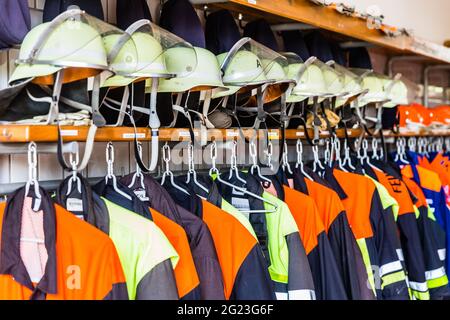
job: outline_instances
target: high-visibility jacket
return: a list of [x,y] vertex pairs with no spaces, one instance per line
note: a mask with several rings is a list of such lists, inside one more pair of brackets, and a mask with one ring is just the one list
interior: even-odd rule
[[[7,203],[0,203],[0,300],[25,300],[29,299],[70,300],[128,299],[124,273],[115,247],[110,238],[102,232],[89,224],[77,218],[60,206],[55,205],[44,189],[40,189],[41,201],[37,212],[33,210],[36,203],[30,198],[25,199],[25,188],[21,188],[8,197]],[[21,257],[21,248],[23,225],[22,217],[29,214],[38,217],[42,217],[43,234],[46,259],[41,279],[33,279]],[[35,264],[44,262],[27,261],[27,266],[33,269]],[[39,245],[38,250],[44,249]],[[44,255],[40,254],[40,261]]]
[[[402,175],[415,181],[421,188],[427,200],[428,204],[440,226],[444,229],[446,236],[446,248],[449,248],[450,242],[450,211],[447,205],[446,196],[439,175],[435,172],[418,165],[418,155],[412,152],[408,152],[408,157],[411,162],[411,164],[402,167]],[[450,262],[448,250],[446,252],[446,271],[449,272],[450,268]]]
[[137,300],[156,300],[179,299],[174,271],[179,261],[179,256],[175,249],[161,229],[154,222],[148,207],[135,196],[131,190],[117,181],[117,187],[129,196],[130,200],[117,193],[112,185],[102,180],[93,189],[100,194],[103,204],[95,201],[98,207],[94,211],[95,215],[95,221],[106,221],[100,225],[109,225],[108,233],[113,240],[119,252],[126,277],[130,299]]
[[186,209],[202,219],[206,224],[211,232],[219,261],[221,267],[224,284],[224,294],[226,299],[235,300],[270,300],[275,298],[273,288],[267,270],[263,255],[262,255],[257,241],[249,231],[234,217],[211,203],[196,196],[190,187],[181,180],[177,180],[177,184],[189,192],[189,195],[182,192],[170,184],[163,185],[176,202]]
[[404,182],[403,182],[399,173],[395,172],[395,170],[382,162],[376,160],[375,164],[378,168],[371,167],[368,165],[365,166],[365,172],[374,179],[382,184],[388,191],[391,196],[397,201],[399,208],[397,223],[399,230],[402,249],[402,256],[407,272],[408,280],[408,284],[414,297],[421,300],[429,300],[430,297],[425,276],[425,264],[422,245],[415,211],[413,201],[410,193]]
[[447,206],[450,206],[450,173],[449,169],[450,167],[450,162],[447,156],[442,153],[437,153],[429,155],[433,158],[428,159],[427,157],[419,157],[418,162],[420,166],[426,168],[435,172],[439,175],[444,191],[446,195],[446,200]]
[[293,182],[295,189],[309,196],[314,200],[328,237],[337,263],[338,268],[343,280],[347,295],[352,300],[371,300],[375,299],[375,295],[368,285],[368,275],[364,263],[361,252],[349,224],[347,214],[343,205],[337,193],[322,179],[312,172],[308,173],[315,181],[306,178],[299,169],[294,169]]
[[261,213],[250,213],[246,214],[254,229],[265,256],[271,278],[275,287],[277,299],[304,300],[316,299],[314,284],[309,264],[304,247],[302,243],[298,228],[287,204],[275,196],[265,191],[260,182],[255,176],[245,173],[240,174],[246,181],[245,185],[234,177],[229,180],[228,176],[222,177],[234,185],[245,187],[250,192],[264,199],[263,201],[240,192],[224,184],[218,183],[220,194],[229,202],[242,211],[257,210]]
[[371,179],[362,175],[354,173],[349,173],[336,169],[327,168],[326,179],[338,194],[348,214],[350,225],[361,250],[371,286],[379,299],[409,299],[409,293],[403,266],[397,254],[396,233],[396,228],[393,215],[386,215],[383,209],[381,201],[375,185]]
[[437,222],[433,214],[419,185],[409,178],[404,177],[403,180],[409,189],[414,195],[416,199],[415,205],[418,212],[418,224],[424,253],[426,269],[426,278],[431,297],[433,299],[440,299],[449,295],[448,283],[448,277],[445,270],[445,234],[443,230]]
[[313,199],[287,186],[283,186],[284,190],[284,200],[288,206],[296,222],[299,229],[311,269],[313,277],[316,296],[318,300],[346,300],[348,298],[341,275],[323,224],[318,212],[317,207]]
[[[144,175],[143,182],[145,188],[143,190],[139,178],[136,182],[132,189],[135,194],[150,207],[157,211],[184,229],[187,236],[200,283],[198,288],[185,295],[179,295],[185,299],[192,299],[199,298],[202,300],[225,300],[222,273],[211,234],[206,224],[199,218],[176,203],[165,189],[153,178],[149,175]],[[133,174],[120,178],[120,180],[123,184],[130,185],[133,180]],[[177,252],[181,251],[177,249]]]

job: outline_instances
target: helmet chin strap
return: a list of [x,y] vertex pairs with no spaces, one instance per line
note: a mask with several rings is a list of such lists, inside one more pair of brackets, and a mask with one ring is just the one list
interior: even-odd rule
[[[93,123],[89,129],[86,141],[84,154],[81,162],[77,168],[77,172],[80,172],[86,168],[92,153],[94,144],[95,136],[97,129],[97,125],[103,126],[104,119],[98,112],[98,101],[100,86],[100,80],[98,75],[94,81],[94,86],[92,94],[92,103]],[[55,118],[56,120],[58,128],[58,153],[57,151],[58,160],[63,169],[72,171],[73,169],[71,164],[67,164],[63,154],[63,141],[62,132],[59,120],[59,104],[64,74],[64,68],[57,73],[53,89],[51,106],[50,104],[49,120],[51,119],[53,124]],[[97,103],[96,107],[93,105]],[[94,113],[94,106],[96,111]]]
[[159,79],[157,78],[152,78],[152,84],[150,98],[150,105],[149,126],[151,129],[151,155],[150,166],[149,171],[155,171],[158,161],[159,153],[159,129],[161,125],[156,109]]

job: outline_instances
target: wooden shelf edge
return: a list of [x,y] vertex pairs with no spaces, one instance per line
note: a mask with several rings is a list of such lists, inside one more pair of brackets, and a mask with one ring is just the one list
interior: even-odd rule
[[[4,125],[0,127],[0,143],[25,143],[33,141],[36,142],[57,142],[57,126],[10,125]],[[133,128],[127,127],[109,127],[98,129],[96,134],[95,141],[100,142],[106,142],[110,141],[121,142],[130,142],[134,140],[135,132]],[[240,133],[238,129],[209,129],[203,133],[203,137],[209,141],[217,141],[236,140],[240,139]],[[184,128],[164,128],[159,130],[159,137],[160,141],[168,141],[177,142],[190,140],[190,134],[188,129]],[[85,126],[83,127],[62,127],[62,131],[64,142],[74,142],[72,141],[85,142],[89,127]],[[417,136],[450,136],[450,130],[436,130],[432,132],[428,131],[416,132],[403,132],[399,135],[388,132],[383,133],[387,137],[393,137],[402,136],[406,137]],[[305,134],[303,130],[289,129],[286,132],[286,139],[291,140],[306,139]],[[138,141],[151,141],[151,132],[149,128],[136,128]],[[257,133],[252,129],[243,129],[243,134],[248,140],[257,137],[261,139],[264,138],[264,131],[260,129]],[[277,129],[269,129],[268,136],[271,140],[277,140],[281,139],[281,131]],[[362,133],[361,129],[347,129],[347,135],[352,138],[359,137]],[[200,140],[202,136],[201,130],[195,128],[194,132],[196,139]],[[345,134],[344,129],[339,129],[335,132],[339,138],[344,138]],[[321,132],[321,138],[325,138],[329,136],[329,132]],[[313,136],[312,130],[308,130],[309,136]]]

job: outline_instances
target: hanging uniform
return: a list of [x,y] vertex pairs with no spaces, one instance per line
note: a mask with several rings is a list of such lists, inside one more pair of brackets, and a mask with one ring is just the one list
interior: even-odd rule
[[173,186],[168,184],[164,186],[175,201],[186,209],[202,219],[206,224],[211,232],[222,271],[224,283],[224,294],[226,299],[233,300],[272,300],[275,298],[272,286],[267,271],[264,259],[258,247],[258,243],[248,230],[235,218],[229,214],[205,200],[201,199],[185,184],[178,179],[177,184],[189,191],[190,195],[181,192]]
[[[446,236],[446,248],[448,248],[450,244],[450,212],[446,202],[446,196],[438,174],[433,171],[417,165],[418,161],[418,155],[409,151],[407,156],[411,159],[412,163],[403,167],[401,171],[402,175],[415,181],[421,188],[434,215],[440,226],[444,229]],[[446,273],[450,268],[450,263],[447,249],[446,254]]]
[[[311,271],[296,223],[287,205],[282,201],[276,197],[264,191],[259,181],[252,175],[246,174],[246,187],[248,191],[262,197],[267,201],[276,205],[275,209],[268,203],[260,200],[256,198],[248,197],[244,194],[223,184],[218,184],[220,193],[226,200],[236,207],[243,211],[254,210],[265,210],[269,213],[249,214],[248,218],[254,229],[265,256],[269,270],[270,275],[275,287],[277,299],[282,300],[315,300],[316,296]],[[234,185],[241,186],[243,183],[236,180],[229,181]]]
[[[41,201],[37,211],[32,210],[37,202],[31,198],[25,198],[25,188],[21,188],[8,197],[7,203],[0,203],[0,230],[1,234],[0,265],[0,300],[73,300],[128,299],[125,278],[116,249],[112,241],[103,233],[81,220],[75,217],[60,206],[55,205],[44,189],[40,189]],[[44,244],[26,243],[25,237],[30,227],[43,238]],[[34,227],[27,224],[26,216],[33,220],[37,219],[42,226],[41,232],[37,231]],[[39,263],[30,258],[36,251],[36,246],[39,253]],[[35,273],[41,268],[42,273]],[[30,250],[28,244],[33,245]]]
[[376,298],[372,290],[367,286],[368,280],[368,276],[361,253],[348,221],[347,214],[343,205],[337,193],[330,188],[326,182],[312,172],[307,173],[316,181],[308,180],[299,169],[295,169],[293,177],[294,188],[304,194],[308,195],[314,200],[328,237],[337,263],[338,268],[343,280],[347,295],[352,300],[372,300]]
[[[257,239],[256,234],[250,222],[237,208],[232,205],[221,196],[218,189],[217,185],[211,177],[206,175],[199,175],[197,178],[202,185],[206,186],[208,190],[208,195],[202,189],[195,185],[195,182],[191,180],[189,185],[196,194],[199,195],[215,206],[220,208],[234,217]],[[180,177],[181,179],[186,180],[184,177]]]
[[378,299],[409,299],[409,293],[403,266],[397,254],[396,229],[393,215],[385,214],[382,204],[374,183],[369,178],[353,173],[347,173],[337,169],[327,169],[326,176],[327,180],[340,197],[348,215],[350,225],[360,248],[369,278],[369,282],[374,290]]
[[131,201],[116,192],[113,187],[102,181],[95,186],[96,192],[100,193],[103,197],[124,208],[154,222],[157,227],[162,231],[174,248],[178,256],[178,261],[174,269],[174,273],[178,291],[178,296],[183,299],[200,299],[199,285],[199,281],[185,231],[176,223],[171,221],[155,210],[150,211],[147,205],[140,200],[130,189],[118,182],[117,183],[120,190],[130,196]]
[[450,206],[450,172],[448,171],[449,167],[449,159],[441,153],[436,153],[433,157],[429,159],[425,157],[418,158],[419,165],[423,167],[438,173],[439,176],[446,195],[446,200],[447,206]]
[[402,249],[402,254],[399,256],[405,258],[403,260],[406,266],[408,280],[408,284],[414,297],[420,300],[429,300],[430,297],[425,276],[425,265],[421,240],[417,222],[416,214],[409,190],[401,179],[401,176],[394,169],[379,161],[375,161],[375,165],[379,168],[373,168],[367,165],[365,167],[365,171],[368,175],[382,184],[388,191],[391,196],[396,199],[399,205],[399,209],[397,221],[397,225],[399,229]]
[[403,179],[409,190],[414,194],[417,201],[415,205],[418,211],[419,216],[418,221],[418,225],[421,236],[422,245],[424,249],[424,253],[426,269],[425,275],[430,293],[431,299],[440,299],[449,295],[448,284],[448,278],[445,269],[445,234],[441,227],[438,224],[434,215],[428,205],[425,197],[421,189],[413,180],[406,178]]
[[323,223],[320,217],[315,203],[313,199],[287,186],[283,186],[284,195],[283,199],[289,207],[299,229],[311,269],[314,281],[316,296],[318,300],[347,300],[348,298],[331,246],[327,237]]
[[[200,300],[225,300],[224,287],[221,270],[214,244],[211,234],[206,224],[199,218],[190,212],[175,203],[167,191],[155,180],[149,175],[144,175],[144,188],[137,182],[137,188],[133,187],[135,194],[150,207],[161,213],[166,217],[180,225],[185,231],[188,238],[190,247],[197,272],[200,282]],[[130,185],[133,179],[133,175],[129,175],[119,179],[123,184]]]

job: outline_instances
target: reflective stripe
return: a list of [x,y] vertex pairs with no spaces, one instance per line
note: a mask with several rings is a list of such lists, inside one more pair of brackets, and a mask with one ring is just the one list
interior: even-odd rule
[[441,261],[445,261],[446,257],[446,249],[438,249],[438,254]]
[[304,289],[306,290],[293,290],[288,292],[289,300],[316,300],[315,290],[310,290]]
[[421,283],[417,282],[410,281],[409,284],[410,288],[414,290],[415,291],[426,292],[428,291],[428,287],[426,282]]
[[448,279],[446,275],[437,279],[427,280],[428,287],[431,289],[442,287],[447,285],[448,283]]
[[400,261],[404,261],[404,257],[402,249],[397,249],[396,251],[399,259]]
[[406,281],[406,277],[404,272],[402,271],[401,271],[387,275],[382,278],[382,289],[386,288],[385,287],[398,282],[405,281]]
[[283,292],[275,292],[277,300],[288,300],[288,294]]
[[416,218],[417,219],[419,219],[420,216],[420,212],[418,208],[414,205],[414,208],[413,206]]
[[272,280],[278,282],[286,284],[288,283],[288,276],[279,274],[275,272],[274,272],[270,269],[269,268],[269,272]]
[[401,262],[397,260],[393,262],[385,264],[380,267],[380,271],[379,273],[381,277],[382,277],[387,274],[403,269]]
[[365,241],[365,239],[357,239],[357,243],[361,251],[363,259],[364,264],[366,268],[366,270],[368,277],[368,286],[373,292],[375,297],[377,297],[377,295],[375,285],[375,280],[369,255],[367,245]]
[[428,271],[425,272],[426,279],[429,280],[436,279],[441,277],[447,274],[446,273],[444,266],[440,268],[434,270]]
[[417,291],[412,290],[413,294],[413,298],[417,298],[413,300],[430,300],[430,295],[428,291],[427,292],[423,292]]

